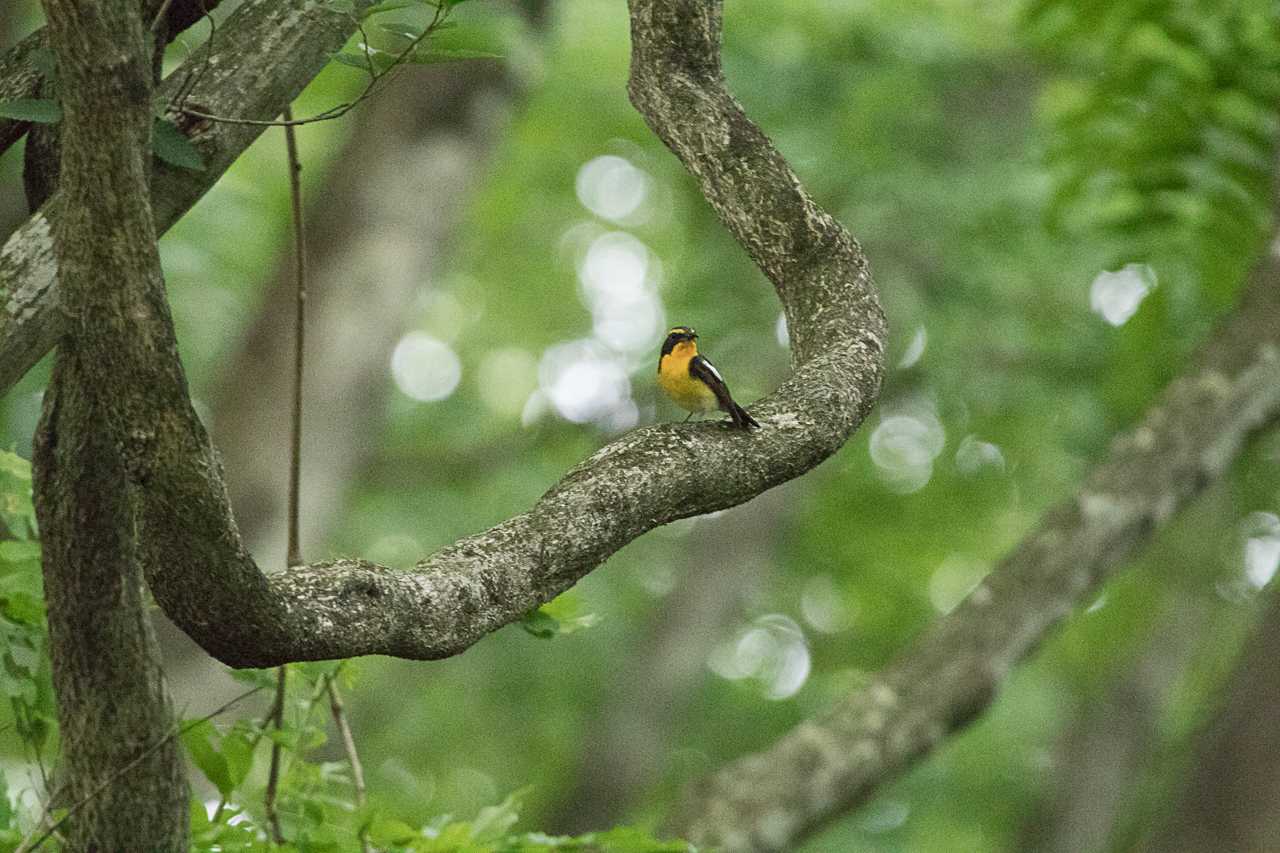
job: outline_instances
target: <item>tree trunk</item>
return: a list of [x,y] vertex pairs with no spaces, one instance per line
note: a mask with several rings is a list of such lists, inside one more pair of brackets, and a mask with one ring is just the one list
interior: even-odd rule
[[[35,498],[44,547],[44,581],[54,686],[62,738],[61,788],[56,792],[61,806],[85,803],[71,814],[68,850],[185,850],[187,846],[188,796],[184,762],[177,740],[168,737],[174,722],[159,663],[159,651],[142,596],[142,574],[122,527],[129,523],[124,465],[110,439],[98,430],[102,410],[94,394],[81,391],[82,355],[66,342],[61,346],[35,445]],[[137,764],[117,779],[114,774],[137,760]]]
[[188,795],[180,747],[172,735],[173,719],[159,664],[159,653],[142,594],[142,572],[134,545],[132,506],[148,449],[145,436],[116,429],[120,408],[139,410],[137,396],[116,388],[114,370],[129,380],[136,365],[118,357],[111,339],[138,334],[131,321],[135,307],[117,298],[140,281],[150,296],[162,292],[149,195],[151,107],[151,45],[137,0],[48,0],[49,40],[58,56],[63,107],[61,171],[64,201],[53,220],[54,245],[73,331],[60,344],[35,443],[35,501],[44,544],[44,581],[54,682],[62,740],[60,804],[68,807],[67,850],[185,851],[188,846]]

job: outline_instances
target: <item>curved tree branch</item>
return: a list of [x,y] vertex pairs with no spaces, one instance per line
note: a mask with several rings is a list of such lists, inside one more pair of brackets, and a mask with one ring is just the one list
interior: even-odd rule
[[[209,652],[236,667],[379,653],[411,658],[450,656],[558,594],[634,538],[666,522],[739,504],[813,467],[839,449],[867,414],[879,391],[885,326],[862,253],[843,228],[811,201],[777,152],[721,87],[718,70],[719,3],[635,2],[633,96],[690,167],[726,223],[775,282],[796,340],[794,376],[753,410],[764,429],[748,433],[713,423],[653,426],[628,433],[572,470],[527,512],[439,551],[406,573],[355,560],[316,564],[265,576],[244,550],[229,511],[218,460],[190,402],[158,276],[135,276],[115,287],[79,292],[67,311],[76,317],[75,337],[87,367],[82,383],[114,391],[98,426],[115,441],[126,464],[135,552],[163,611]],[[690,22],[702,36],[672,53],[664,35]],[[656,89],[674,85],[685,103],[665,99]]]
[[1136,427],[1116,438],[1105,461],[1094,468],[1076,495],[1047,513],[1038,525],[954,611],[938,620],[869,683],[823,714],[799,725],[762,752],[736,760],[696,786],[671,829],[695,843],[715,844],[734,851],[791,849],[799,839],[867,799],[881,785],[988,708],[1013,666],[1031,654],[1048,632],[1095,592],[1127,558],[1203,488],[1223,475],[1248,437],[1256,430],[1280,417],[1280,243],[1276,243],[1255,269],[1238,308],[1202,350],[1192,369],[1165,389]]
[[[219,30],[217,39],[199,50],[157,89],[157,98],[167,104],[190,78],[196,82],[186,101],[221,115],[269,119],[279,114],[342,46],[356,26],[347,15],[334,12],[326,4],[307,0],[246,0]],[[64,330],[65,313],[59,310],[58,269],[50,234],[48,211],[60,202],[57,194],[9,238],[0,251],[0,393],[4,393],[53,346]],[[197,172],[153,162],[152,205],[157,232],[163,233],[205,194],[241,153],[261,134],[263,127],[218,123],[195,123],[186,130],[205,162],[205,168]],[[369,5],[373,0],[357,0],[358,9]],[[174,6],[189,8],[185,1]]]

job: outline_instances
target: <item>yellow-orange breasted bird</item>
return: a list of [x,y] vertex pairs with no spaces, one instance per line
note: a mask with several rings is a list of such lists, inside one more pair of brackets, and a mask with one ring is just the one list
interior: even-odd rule
[[691,327],[678,326],[671,329],[662,347],[658,365],[658,380],[660,385],[676,404],[693,414],[719,409],[729,414],[735,426],[744,429],[759,427],[758,422],[742,407],[734,401],[724,380],[710,361],[698,353],[697,344],[698,335]]

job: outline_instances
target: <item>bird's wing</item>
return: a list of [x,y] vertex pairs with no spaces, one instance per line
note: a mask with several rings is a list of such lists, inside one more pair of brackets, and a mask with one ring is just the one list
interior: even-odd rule
[[726,384],[714,366],[704,356],[698,355],[690,359],[689,369],[690,375],[706,384],[714,393],[722,410],[730,412],[734,409],[734,403]]

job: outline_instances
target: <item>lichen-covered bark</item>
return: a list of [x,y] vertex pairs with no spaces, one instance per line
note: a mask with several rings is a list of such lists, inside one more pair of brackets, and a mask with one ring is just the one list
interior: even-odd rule
[[[217,40],[197,51],[158,88],[155,99],[167,104],[196,70],[201,70],[186,103],[212,114],[262,120],[274,119],[341,47],[355,27],[348,15],[335,12],[319,0],[247,0],[219,27]],[[57,194],[0,248],[0,393],[4,393],[54,345],[64,328],[64,313],[59,310],[58,269],[48,229],[49,211],[59,203]],[[265,130],[261,126],[183,121],[189,135],[207,166],[198,172],[153,162],[152,203],[157,230],[163,233],[206,193],[228,167]],[[358,0],[357,7],[367,6],[373,0]]]
[[[187,850],[188,810],[185,770],[178,744],[170,738],[172,714],[160,671],[159,654],[142,595],[142,576],[130,524],[131,479],[136,461],[126,450],[132,437],[120,431],[119,411],[147,412],[147,376],[133,373],[147,366],[122,363],[106,336],[71,333],[60,346],[36,439],[35,498],[44,547],[43,562],[53,673],[62,742],[61,800],[77,806],[67,829],[68,850]],[[154,297],[160,288],[158,259],[148,201],[151,70],[151,44],[136,0],[45,0],[49,41],[58,55],[63,109],[62,197],[52,235],[73,328],[98,322],[115,338],[147,335],[130,321],[140,307],[129,299],[141,293]],[[129,774],[104,786],[123,767],[131,765]]]
[[954,611],[933,624],[866,686],[783,736],[764,751],[736,760],[693,788],[671,829],[692,841],[735,851],[788,850],[801,838],[866,799],[875,789],[987,709],[1014,665],[1032,653],[1048,632],[1097,591],[1129,554],[1146,541],[1181,507],[1224,473],[1249,435],[1280,417],[1280,247],[1277,242],[1256,269],[1237,310],[1206,345],[1191,370],[1166,388],[1137,425],[1115,439],[1107,458],[1094,468],[1076,495],[1047,513],[1040,523]]

